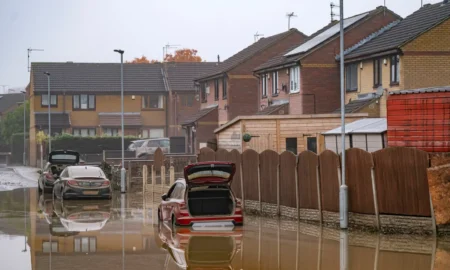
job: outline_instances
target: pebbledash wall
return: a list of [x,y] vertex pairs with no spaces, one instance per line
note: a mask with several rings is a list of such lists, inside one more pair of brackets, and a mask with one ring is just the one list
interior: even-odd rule
[[[341,168],[339,155],[326,149],[319,155],[309,151],[304,151],[297,156],[287,151],[280,154],[270,149],[259,153],[250,148],[242,153],[237,150],[228,151],[221,148],[215,152],[208,148],[202,148],[197,161],[229,161],[237,164],[237,171],[231,186],[236,196],[242,199],[246,212],[272,216],[281,216],[333,225],[339,224],[339,187],[341,183],[340,174]],[[397,147],[388,148],[371,153],[356,148],[346,149],[346,182],[349,192],[349,227],[367,227],[387,233],[412,233],[429,234],[436,233],[436,222],[430,196],[427,172],[430,163],[428,153],[417,149]]]

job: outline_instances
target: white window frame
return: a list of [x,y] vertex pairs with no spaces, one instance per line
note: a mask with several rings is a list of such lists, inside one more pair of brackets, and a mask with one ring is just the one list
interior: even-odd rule
[[262,77],[262,98],[268,97],[267,96],[267,74],[263,74]]
[[73,132],[72,132],[74,136],[87,137],[92,137],[96,136],[96,129],[94,128],[73,128]]
[[143,128],[141,132],[141,138],[147,138],[151,139],[160,138],[164,138],[165,134],[165,129],[163,128]]
[[119,136],[119,129],[117,128],[103,128],[103,135],[110,136]]
[[[48,106],[48,94],[42,94],[41,99],[41,106]],[[57,106],[57,95],[53,94],[51,94],[50,97],[50,102],[51,102],[50,106]]]
[[278,71],[272,73],[272,95],[278,95],[279,91],[278,93],[278,79],[279,79],[278,75]]
[[[164,96],[162,95],[153,95],[149,94],[151,95],[142,96],[142,108],[145,109],[164,109]],[[158,97],[158,103],[157,107],[150,107],[150,98],[156,96]],[[148,102],[148,106],[144,106],[146,105],[146,99]]]
[[295,66],[290,68],[289,77],[290,75],[290,93],[299,93],[300,91],[300,83],[301,85],[300,76],[300,66]]

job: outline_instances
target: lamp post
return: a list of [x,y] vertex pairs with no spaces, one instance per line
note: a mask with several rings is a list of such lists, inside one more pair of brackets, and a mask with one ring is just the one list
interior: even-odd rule
[[341,139],[342,153],[341,180],[342,178],[339,195],[340,199],[340,229],[347,229],[348,225],[348,188],[346,184],[346,164],[345,153],[346,149],[345,144],[345,100],[344,77],[344,17],[343,0],[340,0],[340,64],[340,80],[341,102]]
[[24,137],[23,135],[24,144],[23,147],[24,147],[23,152],[23,165],[26,166],[26,92],[24,91],[22,91],[20,92],[24,94],[23,107],[24,107],[23,112],[23,122],[24,120],[23,128]]
[[50,154],[51,150],[51,104],[50,87],[50,73],[48,72],[44,72],[45,75],[47,75],[48,83],[48,138],[49,142],[48,149],[48,154]]
[[121,67],[121,137],[122,149],[121,147],[122,155],[122,159],[121,178],[121,192],[125,194],[125,177],[126,171],[124,167],[125,166],[124,159],[124,96],[123,75],[123,58],[124,50],[121,50],[117,49],[113,51],[116,52],[120,54],[121,62],[120,69]]

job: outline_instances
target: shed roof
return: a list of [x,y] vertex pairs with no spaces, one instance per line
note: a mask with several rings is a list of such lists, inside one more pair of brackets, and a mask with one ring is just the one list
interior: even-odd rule
[[450,92],[450,86],[444,86],[442,87],[432,87],[416,89],[408,90],[404,90],[390,91],[389,94],[392,95],[414,94],[429,93],[449,92]]
[[[376,134],[382,133],[387,131],[387,122],[386,118],[364,118],[366,119],[361,119],[345,125],[345,134],[365,134],[369,133]],[[341,126],[323,133],[323,135],[341,135]]]
[[[374,97],[376,98],[372,98],[353,100],[351,101],[345,105],[345,113],[353,113],[357,112],[365,107],[370,104],[379,99],[379,97]],[[337,108],[333,113],[341,113],[341,108]]]
[[[213,131],[217,133],[229,127],[242,120],[275,120],[280,119],[278,120],[297,119],[317,119],[326,118],[339,117],[339,114],[305,114],[301,115],[257,115],[243,116],[239,116],[230,121]],[[348,118],[357,118],[366,117],[369,115],[366,113],[354,113],[345,115]]]
[[424,6],[401,21],[398,24],[369,41],[363,44],[357,49],[346,55],[346,59],[359,57],[385,51],[389,51],[393,49],[398,49],[399,47],[421,35],[442,22],[450,18],[450,3],[444,4],[441,2],[433,5],[424,5]]
[[279,111],[284,108],[289,106],[289,103],[287,102],[279,104],[269,106],[260,111],[259,111],[254,115],[269,115],[278,114]]

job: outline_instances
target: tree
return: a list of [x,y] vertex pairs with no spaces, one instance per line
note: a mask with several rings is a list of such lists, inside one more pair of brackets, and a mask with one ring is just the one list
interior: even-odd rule
[[126,63],[131,63],[135,64],[140,63],[159,63],[159,61],[154,59],[150,60],[148,60],[146,56],[143,55],[143,56],[139,58],[139,57],[134,58],[132,61],[126,61]]
[[[12,111],[8,112],[5,116],[0,123],[1,140],[9,144],[11,140],[13,134],[18,133],[23,133],[23,113],[24,115],[23,108],[23,104]],[[26,106],[26,129],[29,129],[29,120],[30,118],[29,103],[27,100],[25,104]]]
[[202,58],[199,56],[197,56],[197,50],[193,49],[189,49],[185,48],[185,49],[176,50],[174,54],[166,54],[166,55],[164,60],[168,62],[201,62]]

